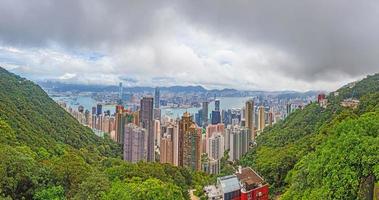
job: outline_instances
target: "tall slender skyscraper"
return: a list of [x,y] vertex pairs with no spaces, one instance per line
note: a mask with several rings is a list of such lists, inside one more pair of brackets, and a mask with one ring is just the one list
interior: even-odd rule
[[151,97],[143,97],[140,102],[140,124],[142,128],[146,129],[147,133],[147,161],[149,162],[153,162],[155,161],[154,142],[155,144],[154,133],[153,112],[153,98]]
[[215,111],[220,111],[220,101],[221,100],[217,99],[215,101]]
[[265,126],[265,111],[263,106],[259,106],[258,111],[258,131],[261,131],[259,132],[263,131],[263,130]]
[[102,104],[97,104],[97,110],[96,108],[97,112],[96,114],[98,115],[98,116],[102,114]]
[[123,106],[119,105],[116,106],[115,121],[115,137],[117,142],[121,144],[124,142],[124,131],[126,122],[126,118],[124,113],[124,109]]
[[208,124],[208,106],[209,102],[208,101],[204,101],[202,104],[202,113],[203,127],[206,127]]
[[168,163],[173,164],[173,141],[171,135],[167,133],[165,133],[161,139],[160,142],[160,163]]
[[155,90],[155,97],[154,108],[159,108],[160,106],[160,91],[159,87],[156,87]]
[[123,102],[122,103],[123,93],[123,89],[122,82],[120,82],[119,85],[119,95],[118,99],[119,97],[119,102],[117,102],[121,105]]
[[254,140],[256,136],[255,132],[254,119],[254,114],[255,116],[254,109],[254,102],[253,100],[249,100],[246,102],[245,109],[245,126],[248,130],[250,136],[250,140]]
[[182,118],[179,122],[179,129],[178,148],[179,152],[178,153],[178,166],[185,166],[190,168],[194,170],[200,170],[201,164],[200,156],[201,146],[201,130],[197,128],[196,124],[193,122],[189,113],[185,112],[182,117]]

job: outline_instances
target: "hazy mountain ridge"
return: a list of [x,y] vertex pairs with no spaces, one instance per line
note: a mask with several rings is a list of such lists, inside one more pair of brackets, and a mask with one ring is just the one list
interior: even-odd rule
[[[306,96],[314,96],[323,91],[308,91],[304,92],[292,91],[266,91],[252,90],[254,91],[231,89],[232,88],[216,89],[207,89],[202,86],[199,85],[195,86],[179,86],[159,87],[161,93],[169,92],[170,93],[191,93],[202,94],[210,97],[229,96],[266,96],[268,95],[286,97],[290,98]],[[43,88],[53,92],[119,92],[119,86],[99,85],[75,84],[59,82],[60,81],[43,81],[37,83],[43,87]],[[136,86],[134,87],[123,87],[123,91],[126,93],[146,93],[153,94],[156,88],[152,87],[146,87]]]

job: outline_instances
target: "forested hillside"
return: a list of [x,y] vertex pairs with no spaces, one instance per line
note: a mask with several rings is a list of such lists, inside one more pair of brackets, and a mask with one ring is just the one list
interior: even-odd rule
[[81,125],[72,117],[52,100],[47,95],[41,88],[32,82],[8,72],[0,67],[0,199],[35,199],[39,200],[64,199],[189,199],[188,189],[202,186],[209,182],[210,178],[203,173],[193,172],[187,169],[155,163],[145,163],[131,164],[121,160],[121,147],[107,138],[101,138],[93,134],[91,130]]
[[[284,194],[282,199],[356,199],[371,195],[374,180],[377,181],[379,165],[379,144],[378,140],[379,132],[379,73],[354,83],[345,86],[328,96],[329,105],[325,108],[320,107],[316,102],[307,106],[302,110],[298,110],[283,121],[265,130],[257,139],[257,145],[241,160],[242,164],[250,166],[259,171],[270,183],[273,196]],[[340,102],[349,98],[361,100],[357,109],[341,107]]]

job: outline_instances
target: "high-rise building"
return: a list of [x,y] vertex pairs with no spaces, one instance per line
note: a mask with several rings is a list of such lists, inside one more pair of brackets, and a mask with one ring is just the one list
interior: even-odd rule
[[96,115],[96,107],[94,105],[92,108],[92,115]]
[[161,133],[161,127],[160,120],[154,120],[154,131],[155,145],[159,146],[160,145]]
[[249,100],[246,102],[245,109],[245,126],[248,130],[250,135],[250,140],[254,140],[256,136],[255,132],[254,119],[255,114],[254,111],[254,102],[253,100]]
[[220,111],[212,111],[211,118],[211,124],[216,124],[221,123],[221,118]]
[[215,111],[220,111],[220,100],[216,99],[215,102]]
[[97,104],[96,113],[96,115],[99,115],[97,116],[102,115],[102,104]]
[[271,106],[269,113],[268,114],[268,120],[269,126],[272,126],[275,120],[275,115],[274,117],[275,113],[274,115],[274,110]]
[[203,122],[202,126],[205,127],[208,125],[208,106],[209,102],[205,101],[202,104],[202,124]]
[[201,164],[200,156],[201,146],[201,129],[197,128],[196,124],[193,122],[189,113],[185,112],[182,117],[183,118],[179,121],[179,125],[178,152],[178,165],[188,167],[194,170],[200,170]]
[[151,97],[143,97],[140,102],[140,126],[145,129],[146,129],[147,133],[147,161],[150,162],[154,162],[155,160],[155,156],[154,145],[155,141],[154,136],[153,113],[153,98]]
[[78,112],[83,113],[84,111],[84,106],[80,105],[78,107]]
[[203,122],[202,117],[203,117],[202,110],[203,109],[198,110],[198,113],[195,114],[195,121],[198,126],[201,127]]
[[172,144],[173,144],[172,148],[173,154],[172,152],[173,160],[173,165],[178,166],[179,160],[178,161],[179,151],[179,130],[178,123],[179,122],[175,121],[171,123],[167,126],[167,128],[166,133],[171,136]]
[[122,105],[118,105],[116,106],[115,121],[115,134],[116,142],[120,143],[121,145],[124,141],[125,127],[126,122],[126,118],[124,108]]
[[119,97],[118,102],[119,103],[117,104],[122,105],[123,101],[122,102],[123,96],[123,89],[122,82],[120,82],[119,85],[119,94],[118,99]]
[[161,120],[161,109],[157,108],[154,108],[153,111],[154,114],[153,119],[156,120]]
[[161,139],[160,142],[160,163],[165,163],[174,164],[174,157],[173,152],[174,154],[173,147],[173,139],[169,133],[165,133]]
[[265,111],[264,106],[259,106],[258,111],[258,131],[261,131],[259,132],[263,131],[263,130],[265,127]]
[[241,127],[237,125],[233,126],[229,125],[225,130],[224,139],[225,146],[225,150],[229,149],[229,160],[231,161],[238,160],[248,151],[250,138],[249,137],[249,131],[245,127]]
[[224,138],[221,133],[218,133],[213,135],[209,138],[207,142],[207,144],[208,142],[206,154],[207,153],[209,158],[217,160],[222,158],[223,157],[224,149]]
[[134,124],[130,123],[125,125],[124,150],[124,160],[135,163],[139,161],[146,161],[146,156],[147,138],[147,134],[145,129],[139,127]]
[[84,114],[85,116],[85,123],[88,127],[90,124],[90,115],[91,117],[89,110],[85,110]]
[[159,108],[160,106],[160,91],[159,87],[156,87],[155,90],[155,97],[154,108]]
[[289,115],[292,111],[292,104],[291,103],[287,103],[286,106],[286,117],[289,116]]

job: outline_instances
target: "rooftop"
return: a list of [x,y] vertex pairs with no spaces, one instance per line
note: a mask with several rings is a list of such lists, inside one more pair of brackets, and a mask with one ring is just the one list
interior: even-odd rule
[[245,185],[246,189],[249,190],[263,185],[266,184],[266,183],[262,177],[258,175],[255,171],[248,167],[244,168],[239,168],[239,170],[235,173],[241,183],[241,184]]
[[230,176],[226,176],[218,178],[218,182],[220,183],[221,189],[223,193],[228,193],[233,191],[240,190],[240,187],[239,182],[237,176],[233,175],[228,175]]

